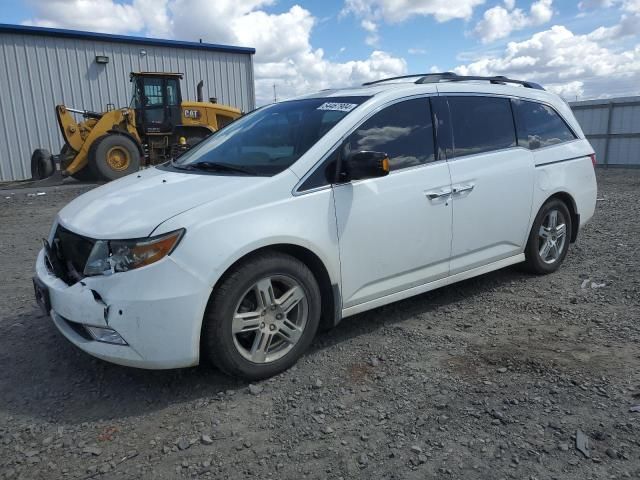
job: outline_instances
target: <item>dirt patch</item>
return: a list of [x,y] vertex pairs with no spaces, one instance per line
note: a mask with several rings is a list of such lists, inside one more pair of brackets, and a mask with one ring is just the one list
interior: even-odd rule
[[[253,478],[322,479],[527,478],[531,479],[640,478],[640,414],[629,409],[640,402],[640,261],[640,170],[598,171],[599,203],[595,218],[581,233],[559,272],[538,278],[509,268],[349,318],[332,331],[319,335],[309,353],[292,369],[249,390],[247,383],[230,379],[206,366],[183,370],[155,372],[123,368],[91,358],[70,345],[36,309],[30,281],[36,254],[56,212],[85,188],[46,190],[46,195],[28,197],[26,191],[0,196],[0,393],[0,478],[44,479],[57,478],[171,479],[180,478]],[[575,449],[575,436],[579,429],[588,438],[589,458]]]

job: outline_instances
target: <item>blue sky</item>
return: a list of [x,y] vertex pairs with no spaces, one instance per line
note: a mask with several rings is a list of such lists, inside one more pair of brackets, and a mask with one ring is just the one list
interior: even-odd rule
[[257,49],[255,60],[258,100],[267,101],[274,82],[284,97],[314,89],[351,84],[388,75],[445,70],[471,74],[504,74],[541,82],[569,99],[640,94],[640,0],[585,0],[581,2],[550,0],[333,0],[319,1],[259,0],[29,0],[0,3],[0,22],[29,24],[115,33],[195,40],[251,46]]

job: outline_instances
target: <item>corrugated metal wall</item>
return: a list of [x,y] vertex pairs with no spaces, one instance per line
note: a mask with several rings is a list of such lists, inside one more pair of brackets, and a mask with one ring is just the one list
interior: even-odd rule
[[594,148],[600,166],[640,166],[640,97],[626,97],[622,98],[575,102],[569,103],[585,134]]
[[[57,154],[63,144],[54,110],[56,104],[102,112],[109,102],[120,108],[129,105],[132,89],[129,77],[130,71],[160,71],[184,73],[182,92],[183,100],[196,100],[196,83],[204,79],[204,98],[217,97],[219,103],[235,106],[246,112],[255,108],[255,98],[252,56],[247,53],[236,53],[117,42],[0,32],[0,140],[0,181],[30,178],[30,157],[33,149],[43,147]],[[96,64],[95,55],[109,56],[109,64]]]

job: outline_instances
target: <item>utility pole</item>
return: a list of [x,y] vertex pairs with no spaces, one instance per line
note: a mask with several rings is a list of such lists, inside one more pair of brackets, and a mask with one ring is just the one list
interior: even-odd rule
[[276,85],[274,82],[273,87],[274,103],[277,103]]

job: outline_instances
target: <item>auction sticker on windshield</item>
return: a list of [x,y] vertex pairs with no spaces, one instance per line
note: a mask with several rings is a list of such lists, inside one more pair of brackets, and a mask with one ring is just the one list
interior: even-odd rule
[[327,110],[336,111],[349,112],[355,108],[358,104],[348,103],[325,102],[316,109],[321,110]]

